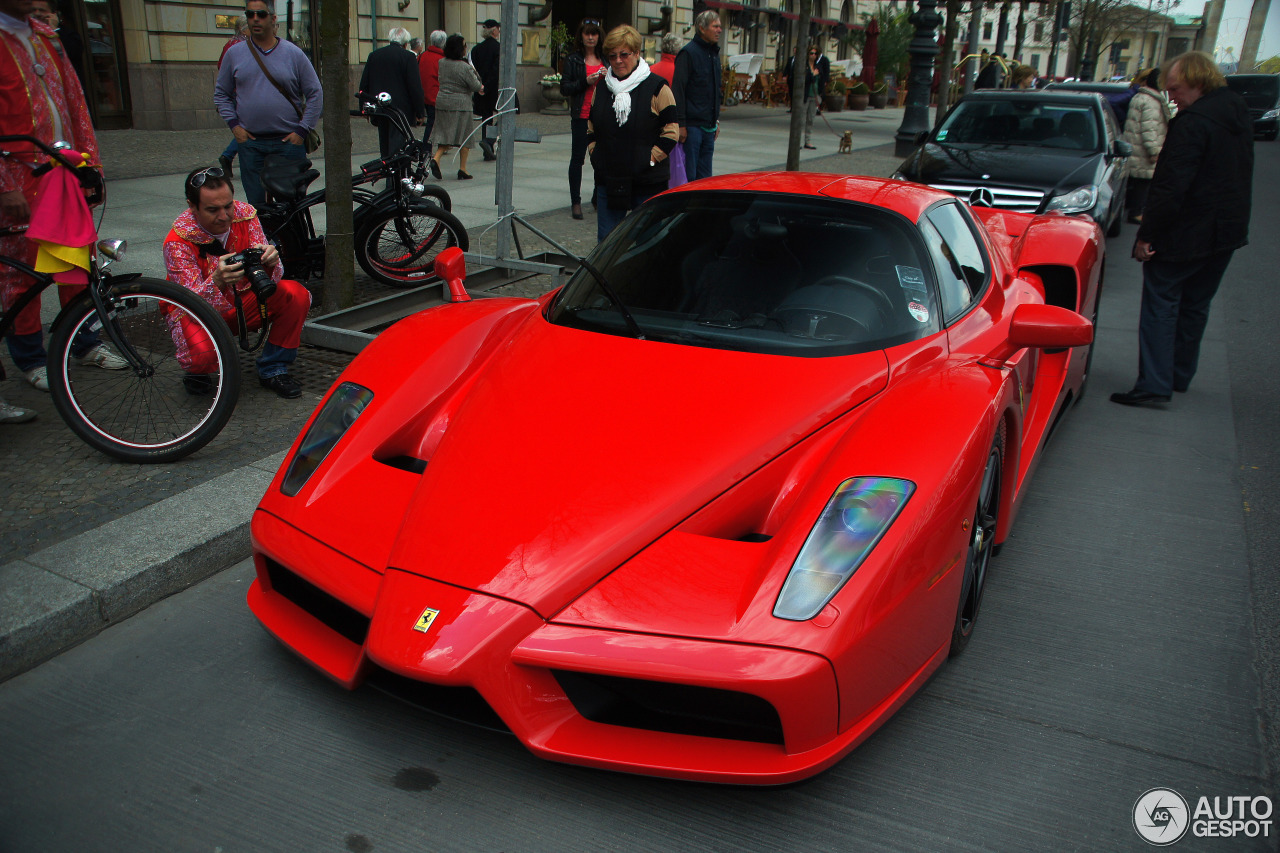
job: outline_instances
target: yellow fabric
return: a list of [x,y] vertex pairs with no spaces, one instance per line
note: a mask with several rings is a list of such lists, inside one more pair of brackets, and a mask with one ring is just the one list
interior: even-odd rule
[[53,274],[61,273],[77,268],[87,272],[89,268],[89,247],[70,247],[43,241],[36,241],[38,248],[35,269],[39,272]]

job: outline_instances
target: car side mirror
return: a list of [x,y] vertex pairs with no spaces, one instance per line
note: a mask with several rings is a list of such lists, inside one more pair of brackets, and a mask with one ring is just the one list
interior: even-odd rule
[[921,131],[916,134],[914,142],[917,147],[924,144],[928,139],[929,135],[929,131]]
[[443,282],[443,297],[445,301],[453,303],[464,302],[472,300],[464,285],[466,270],[464,253],[461,248],[454,246],[445,249],[438,254],[434,262],[434,272]]
[[1025,348],[1050,349],[1083,346],[1093,342],[1094,330],[1091,322],[1076,312],[1058,306],[1039,304],[1023,304],[1016,308],[1011,319],[1007,339],[980,362],[993,367],[1003,367],[1014,354]]
[[1117,139],[1113,143],[1113,156],[1120,158],[1126,158],[1131,156],[1133,152],[1133,148],[1131,144],[1124,140]]

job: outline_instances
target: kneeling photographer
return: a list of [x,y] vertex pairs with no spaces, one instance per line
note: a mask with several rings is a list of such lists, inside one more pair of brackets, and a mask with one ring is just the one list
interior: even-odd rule
[[[260,331],[265,321],[270,327],[256,365],[261,385],[290,400],[301,396],[301,388],[288,372],[297,354],[301,331],[310,303],[310,294],[299,282],[283,279],[284,271],[276,248],[268,244],[254,206],[234,200],[234,185],[219,167],[196,169],[185,178],[184,189],[189,209],[178,217],[164,242],[163,252],[168,279],[200,295],[220,313],[244,342],[248,331]],[[190,394],[206,393],[212,386],[203,374],[210,371],[211,354],[206,351],[207,343],[179,322],[172,326],[179,362],[188,373],[184,383]]]

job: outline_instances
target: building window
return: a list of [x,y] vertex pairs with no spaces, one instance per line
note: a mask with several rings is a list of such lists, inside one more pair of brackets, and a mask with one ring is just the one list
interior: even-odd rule
[[983,25],[983,34],[982,36],[983,40],[990,41],[993,36],[993,22],[985,22]]
[[1033,41],[1037,43],[1043,43],[1045,39],[1045,24],[1041,21],[1037,21],[1034,25]]

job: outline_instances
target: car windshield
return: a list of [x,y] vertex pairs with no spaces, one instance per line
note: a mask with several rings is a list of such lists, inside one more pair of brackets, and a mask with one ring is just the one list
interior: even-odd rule
[[547,318],[556,324],[608,334],[635,335],[613,297],[621,299],[645,339],[728,350],[819,357],[870,351],[925,336],[939,330],[935,286],[917,230],[902,217],[876,207],[849,202],[769,193],[731,192],[684,192],[656,198],[633,212],[589,257],[610,286],[604,289],[585,268],[578,271],[553,304]]
[[1032,100],[1021,97],[1007,100],[978,99],[961,102],[934,135],[937,142],[949,144],[1008,145],[1028,145],[1094,152],[1101,149],[1101,140],[1096,113],[1090,104]]
[[1226,79],[1229,87],[1242,96],[1250,108],[1268,110],[1276,108],[1277,102],[1280,98],[1280,77],[1273,75],[1260,75],[1256,76],[1228,76]]

